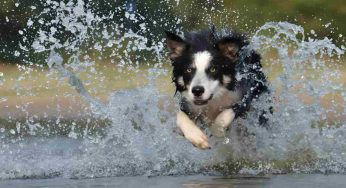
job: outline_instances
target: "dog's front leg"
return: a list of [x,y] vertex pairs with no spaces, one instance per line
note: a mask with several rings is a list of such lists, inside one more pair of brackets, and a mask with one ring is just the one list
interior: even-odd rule
[[219,114],[214,121],[211,126],[211,131],[214,136],[219,137],[224,137],[225,135],[225,131],[227,128],[231,123],[234,119],[235,118],[235,114],[233,110],[231,109],[226,109]]
[[200,149],[208,149],[210,148],[206,134],[201,131],[196,125],[184,112],[180,111],[177,114],[177,125],[178,127],[182,132],[185,138],[191,142],[192,144]]

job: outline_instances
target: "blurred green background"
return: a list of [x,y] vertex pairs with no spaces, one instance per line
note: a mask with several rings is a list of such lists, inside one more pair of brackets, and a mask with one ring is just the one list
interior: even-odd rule
[[[170,0],[165,1],[155,0],[142,1],[138,0],[119,0],[115,1],[105,0],[85,0],[89,6],[88,8],[95,12],[98,16],[107,16],[111,12],[121,6],[122,10],[117,12],[110,21],[119,22],[124,16],[125,10],[129,11],[128,7],[131,3],[133,10],[149,20],[161,20],[163,23],[153,24],[147,24],[151,34],[146,33],[145,35],[150,35],[156,40],[163,37],[163,30],[174,28],[174,25],[178,25],[186,30],[193,30],[210,25],[210,22],[215,22],[220,27],[219,19],[223,19],[223,26],[232,27],[237,30],[243,31],[251,34],[260,26],[269,21],[286,21],[303,26],[306,32],[316,38],[322,38],[327,37],[332,39],[339,46],[345,44],[344,37],[346,33],[346,26],[345,22],[346,14],[346,4],[345,0],[292,0],[288,1],[276,0],[232,0],[218,1],[182,0],[178,1]],[[44,1],[12,0],[5,0],[0,3],[0,62],[5,63],[19,63],[26,58],[23,54],[14,53],[20,51],[19,44],[23,37],[20,31],[27,27],[27,23],[29,19],[40,14],[45,7]],[[38,34],[34,32],[40,27],[34,27],[27,36],[29,42]],[[125,25],[125,27],[130,27],[134,30],[139,27],[140,22],[129,25]],[[186,21],[177,24],[174,18],[183,16]],[[206,14],[210,14],[211,20],[206,19]],[[68,33],[59,33],[63,37]],[[54,12],[51,12],[51,17],[55,16]],[[214,7],[210,11],[207,7]],[[30,54],[39,57],[39,54]],[[59,0],[62,2],[69,2],[65,0]],[[228,17],[223,17],[226,13]]]

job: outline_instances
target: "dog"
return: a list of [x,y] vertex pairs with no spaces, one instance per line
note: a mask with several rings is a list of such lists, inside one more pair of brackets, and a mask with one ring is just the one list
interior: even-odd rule
[[195,146],[200,149],[210,149],[207,135],[197,126],[197,122],[201,122],[208,126],[212,135],[216,137],[224,137],[227,129],[235,118],[244,117],[250,108],[252,101],[257,99],[261,94],[268,91],[266,75],[262,72],[261,57],[256,51],[250,48],[248,39],[244,34],[238,33],[231,30],[223,30],[218,33],[214,27],[209,28],[211,29],[187,33],[184,38],[172,32],[166,31],[166,43],[169,52],[168,55],[173,67],[172,80],[176,88],[176,93],[180,93],[180,109],[177,113],[176,121],[177,127],[181,134]]

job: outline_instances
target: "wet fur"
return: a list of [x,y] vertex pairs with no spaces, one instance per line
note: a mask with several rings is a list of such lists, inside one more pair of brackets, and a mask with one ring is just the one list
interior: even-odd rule
[[[172,61],[173,70],[172,79],[176,87],[176,92],[181,93],[180,108],[181,112],[179,112],[176,118],[180,120],[177,124],[179,129],[184,129],[186,124],[199,121],[211,127],[212,133],[218,136],[222,136],[224,131],[231,123],[235,118],[244,117],[251,106],[251,102],[256,99],[263,93],[268,91],[266,78],[262,70],[260,55],[249,47],[249,43],[244,35],[231,31],[216,32],[214,28],[210,30],[197,32],[193,32],[186,34],[184,39],[176,34],[167,31],[167,44],[170,52],[169,56]],[[208,140],[201,133],[195,134],[195,141],[191,135],[197,129],[193,128],[182,131],[186,138],[201,149],[209,148]],[[196,82],[206,88],[205,93],[210,92],[211,99],[202,95],[202,101],[207,100],[207,104],[201,105],[195,103],[194,96],[191,92],[191,84],[196,84]],[[202,68],[197,66],[205,66],[205,72],[196,72]],[[206,61],[210,58],[212,60],[207,63],[202,61]],[[208,85],[204,82],[212,83]],[[198,81],[196,77],[200,77]],[[217,87],[214,86],[217,82]],[[186,117],[190,118],[187,121]]]

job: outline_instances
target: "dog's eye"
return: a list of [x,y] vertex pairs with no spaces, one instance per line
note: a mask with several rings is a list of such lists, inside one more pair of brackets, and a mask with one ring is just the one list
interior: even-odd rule
[[211,67],[210,70],[211,73],[215,73],[216,72],[216,68],[215,67]]
[[193,72],[192,71],[191,67],[190,69],[189,67],[186,71],[189,73]]

